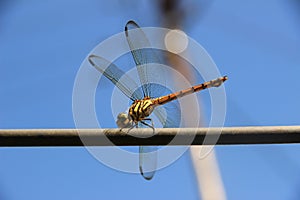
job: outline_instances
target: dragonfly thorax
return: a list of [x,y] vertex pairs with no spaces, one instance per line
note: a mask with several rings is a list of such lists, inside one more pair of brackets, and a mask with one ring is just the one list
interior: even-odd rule
[[134,103],[130,106],[129,110],[129,114],[128,114],[133,121],[135,123],[136,123],[143,120],[149,116],[153,111],[155,106],[150,98],[146,97],[142,100],[138,100],[134,101]]
[[130,128],[132,127],[140,121],[141,121],[148,117],[153,111],[155,107],[155,105],[152,100],[148,97],[147,97],[142,100],[137,100],[130,106],[128,114],[124,112],[120,113],[117,117],[117,121],[116,122],[119,128]]

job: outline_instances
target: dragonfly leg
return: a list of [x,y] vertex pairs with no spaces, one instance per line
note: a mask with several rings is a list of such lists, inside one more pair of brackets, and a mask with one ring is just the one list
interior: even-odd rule
[[[145,120],[144,118],[142,122],[141,120],[141,123],[149,127],[153,130],[153,134],[154,132],[155,131],[153,122],[151,118],[146,118]],[[150,125],[143,121],[151,121],[151,125]]]
[[130,133],[128,132],[134,128],[134,127],[137,128],[138,128],[138,123],[134,123],[128,130],[127,133]]
[[149,126],[150,128],[154,128],[153,120],[150,118],[146,118],[142,120],[147,121],[151,121],[151,125],[146,125]]
[[123,131],[124,128],[128,128],[127,132],[125,133],[127,133],[135,127],[136,128],[138,128],[138,124],[136,123],[133,124],[129,127],[125,127],[120,129],[120,131]]

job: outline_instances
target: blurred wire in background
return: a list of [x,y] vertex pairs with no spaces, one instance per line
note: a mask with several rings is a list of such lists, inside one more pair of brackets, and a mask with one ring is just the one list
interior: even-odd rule
[[[219,170],[216,155],[213,150],[204,158],[200,158],[201,146],[190,147],[190,153],[198,185],[199,198],[206,200],[226,200],[226,195]],[[193,27],[193,22],[200,20],[208,6],[213,1],[191,1],[188,3],[185,2],[185,6],[181,6],[182,0],[158,0],[157,4],[160,16],[161,26],[174,30],[177,29],[184,31],[187,27]],[[191,69],[192,68],[189,63],[175,54],[167,53],[167,60],[170,64],[170,66],[177,70],[181,74],[193,85],[196,81]],[[183,112],[183,119],[185,119],[184,123],[186,127],[192,127],[191,123],[189,123],[189,119],[193,119],[195,114],[193,112],[195,109],[193,103],[186,97],[183,102],[188,109]],[[181,84],[174,81],[174,82],[179,89]],[[203,126],[203,119],[200,119],[200,126]],[[175,44],[175,40],[170,42]],[[201,113],[200,116],[204,116]]]

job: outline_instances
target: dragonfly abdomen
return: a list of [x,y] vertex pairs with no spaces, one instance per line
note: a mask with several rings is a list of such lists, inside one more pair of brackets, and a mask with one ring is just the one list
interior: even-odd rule
[[224,82],[228,79],[227,76],[225,76],[217,79],[206,82],[192,87],[185,90],[180,90],[182,91],[177,92],[164,96],[158,98],[154,100],[154,104],[158,105],[162,105],[169,102],[184,96],[194,93],[194,92],[198,92],[205,89],[213,87],[218,87]]

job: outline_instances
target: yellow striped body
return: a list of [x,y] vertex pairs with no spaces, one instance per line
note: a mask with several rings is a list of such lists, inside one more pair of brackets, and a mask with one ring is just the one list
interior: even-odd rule
[[148,97],[145,97],[145,98],[141,100],[137,100],[130,106],[128,115],[129,115],[132,120],[136,123],[143,120],[149,116],[152,112],[154,109],[154,107],[153,100]]

